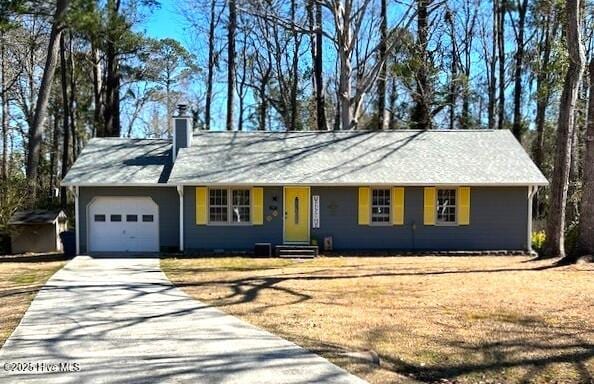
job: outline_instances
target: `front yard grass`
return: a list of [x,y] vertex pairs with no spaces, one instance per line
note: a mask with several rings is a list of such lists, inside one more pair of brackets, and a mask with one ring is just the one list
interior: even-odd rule
[[49,257],[39,256],[41,257],[26,256],[20,257],[0,258],[0,346],[1,348],[6,340],[17,326],[36,294],[50,277],[66,263],[59,260],[54,254]]
[[[355,374],[373,383],[405,382],[414,380],[471,383],[480,382],[591,383],[594,372],[594,265],[586,264],[550,269],[551,261],[531,261],[525,257],[410,257],[360,258],[352,257],[320,258],[304,261],[276,259],[224,258],[162,259],[162,268],[172,281],[192,296],[318,353]],[[345,352],[374,350],[380,357],[380,366],[345,356]]]

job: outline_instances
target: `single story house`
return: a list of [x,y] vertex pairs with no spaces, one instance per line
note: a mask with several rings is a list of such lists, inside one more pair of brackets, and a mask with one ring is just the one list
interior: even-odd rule
[[68,229],[67,217],[63,211],[59,210],[24,210],[15,212],[9,220],[8,224],[10,228],[11,238],[11,247],[12,253],[17,254],[32,252],[36,253],[55,252],[62,251],[62,244],[60,238],[60,234]]
[[61,184],[73,190],[76,200],[77,252],[151,252],[178,250],[189,252],[218,250],[225,251],[252,250],[255,243],[288,244],[308,244],[332,236],[334,250],[530,250],[532,197],[547,181],[509,130],[353,131],[241,132],[191,131],[191,118],[182,114],[174,118],[173,140],[151,139],[100,138],[91,139]]

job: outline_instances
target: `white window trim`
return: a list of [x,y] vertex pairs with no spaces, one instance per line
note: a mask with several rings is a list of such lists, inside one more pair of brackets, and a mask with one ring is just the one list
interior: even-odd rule
[[[252,187],[240,186],[232,186],[230,187],[208,187],[207,194],[207,225],[212,226],[249,226],[253,225],[252,221],[253,215],[252,205],[253,205]],[[225,190],[227,194],[227,222],[211,222],[210,217],[210,190]],[[242,222],[233,222],[232,201],[232,190],[249,190],[249,200],[250,220]]]
[[[369,226],[379,226],[381,227],[386,226],[392,226],[392,211],[393,207],[392,196],[392,187],[378,186],[370,186],[369,189],[370,190],[369,195]],[[388,221],[384,222],[373,222],[373,190],[388,190],[389,197],[390,201],[390,206],[389,204],[390,211],[388,216]]]
[[[435,194],[435,213],[434,211],[435,219],[435,226],[446,226],[444,227],[453,226],[459,226],[458,222],[459,216],[459,198],[458,193],[459,187],[437,187]],[[439,221],[437,211],[439,207],[438,200],[439,202],[439,190],[454,190],[456,203],[455,208],[455,222],[447,222]]]

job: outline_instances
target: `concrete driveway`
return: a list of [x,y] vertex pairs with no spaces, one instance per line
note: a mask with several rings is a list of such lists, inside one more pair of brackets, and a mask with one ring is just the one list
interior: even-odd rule
[[79,383],[143,383],[156,382],[227,383],[364,383],[364,381],[296,345],[193,299],[172,285],[159,268],[159,260],[155,258],[140,258],[98,259],[82,256],[74,259],[55,275],[39,293],[17,328],[0,351],[0,382]]

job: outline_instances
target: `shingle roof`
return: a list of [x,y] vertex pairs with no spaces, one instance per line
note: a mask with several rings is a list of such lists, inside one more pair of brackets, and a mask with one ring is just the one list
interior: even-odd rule
[[172,166],[171,159],[171,140],[146,139],[94,138],[90,140],[62,182],[62,185],[117,185],[154,184],[167,183]]
[[194,135],[192,147],[180,150],[168,183],[173,184],[252,184],[256,185],[277,184],[339,184],[364,185],[369,184],[424,185],[454,184],[463,185],[546,185],[547,180],[533,163],[523,148],[508,130],[492,131],[488,130],[422,131],[394,130],[390,131],[309,132],[199,132]]
[[61,215],[65,217],[63,211],[57,210],[58,211],[48,210],[25,210],[15,212],[8,222],[9,225],[34,224],[51,224]]

